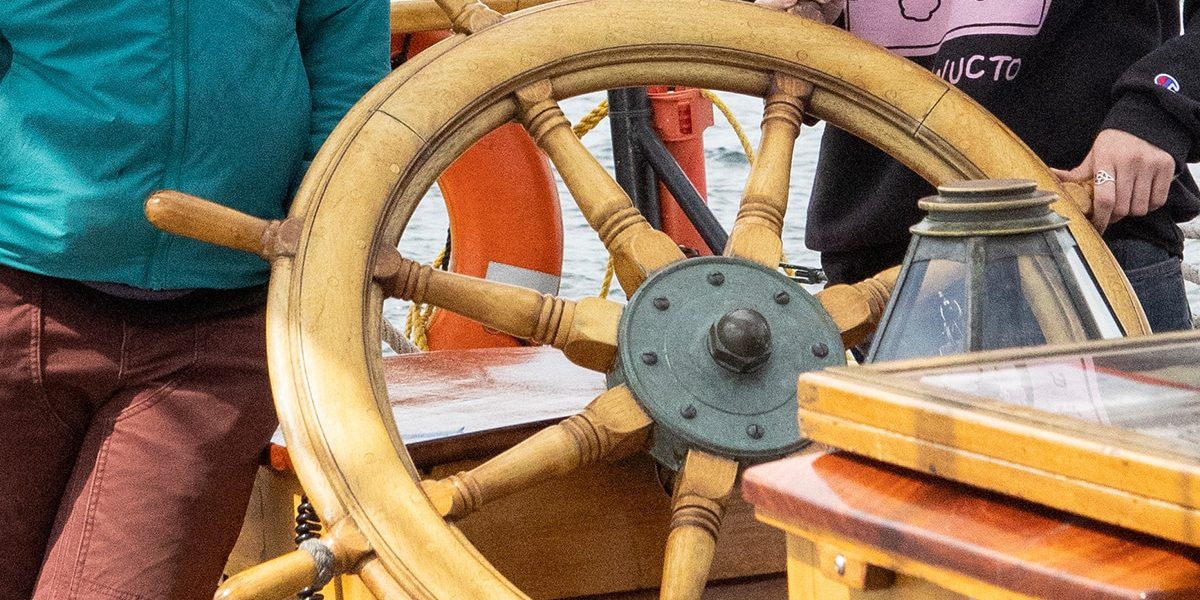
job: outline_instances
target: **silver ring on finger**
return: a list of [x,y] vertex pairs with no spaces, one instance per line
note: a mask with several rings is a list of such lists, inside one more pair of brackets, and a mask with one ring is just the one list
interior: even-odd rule
[[1105,170],[1097,170],[1094,179],[1094,183],[1097,187],[1106,183],[1111,183],[1115,182],[1115,178],[1112,174]]

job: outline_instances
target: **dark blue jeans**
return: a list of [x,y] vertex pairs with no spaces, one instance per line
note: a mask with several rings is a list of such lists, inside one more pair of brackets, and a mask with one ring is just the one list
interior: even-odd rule
[[1142,306],[1152,329],[1156,333],[1192,329],[1192,316],[1181,271],[1181,259],[1170,255],[1165,249],[1146,241],[1135,239],[1114,239],[1105,241],[1125,273]]

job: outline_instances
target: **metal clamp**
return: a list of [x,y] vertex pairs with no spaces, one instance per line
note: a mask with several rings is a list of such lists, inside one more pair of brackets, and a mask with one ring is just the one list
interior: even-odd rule
[[305,540],[299,544],[299,548],[307,552],[313,559],[316,569],[311,588],[320,590],[334,578],[334,556],[329,547],[317,538]]
[[798,283],[803,284],[819,284],[829,281],[822,268],[809,267],[781,262],[778,266],[783,269],[793,271],[789,278]]

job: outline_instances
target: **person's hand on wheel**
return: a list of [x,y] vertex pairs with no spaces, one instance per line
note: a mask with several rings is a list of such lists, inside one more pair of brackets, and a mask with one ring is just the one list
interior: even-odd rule
[[1163,206],[1173,179],[1176,165],[1170,154],[1136,136],[1120,130],[1106,128],[1097,136],[1090,151],[1081,164],[1068,171],[1052,169],[1063,181],[1078,181],[1089,180],[1094,182],[1094,196],[1091,220],[1098,231],[1103,232],[1110,225],[1127,216],[1142,216]]
[[755,0],[755,4],[786,12],[828,24],[832,24],[842,12],[845,6],[845,0]]

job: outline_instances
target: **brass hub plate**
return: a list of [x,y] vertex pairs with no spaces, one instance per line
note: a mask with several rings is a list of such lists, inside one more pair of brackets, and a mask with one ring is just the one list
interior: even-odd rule
[[[652,454],[664,466],[677,469],[690,446],[749,464],[781,456],[803,447],[797,420],[796,379],[803,372],[845,364],[845,355],[836,326],[815,298],[781,273],[742,259],[723,257],[706,257],[679,262],[651,277],[632,297],[623,314],[619,332],[619,362],[610,379],[627,383],[640,404],[656,422]],[[709,350],[709,330],[723,315],[737,309],[751,309],[764,316],[771,330],[771,356],[763,366],[752,373],[738,373],[717,364]]]

